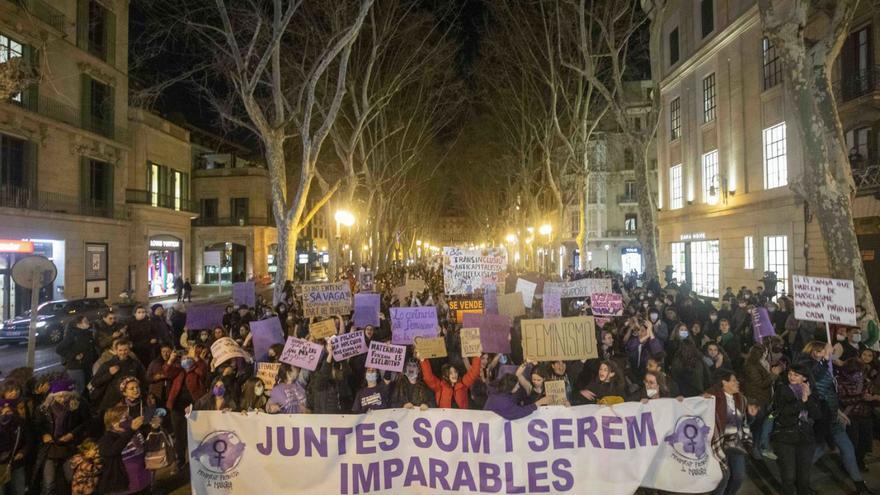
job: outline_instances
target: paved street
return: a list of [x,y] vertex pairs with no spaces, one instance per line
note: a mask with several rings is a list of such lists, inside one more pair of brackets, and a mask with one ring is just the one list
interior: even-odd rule
[[[0,346],[0,379],[5,378],[9,371],[25,365],[27,353],[27,346],[25,342],[20,344],[7,344]],[[37,347],[35,357],[35,365],[37,373],[49,371],[56,367],[60,367],[60,361],[59,357],[55,352],[53,345],[43,345]]]

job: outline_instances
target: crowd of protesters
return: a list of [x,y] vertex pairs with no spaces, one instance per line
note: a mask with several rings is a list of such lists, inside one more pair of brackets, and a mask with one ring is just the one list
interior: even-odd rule
[[[212,328],[187,328],[185,305],[138,307],[125,322],[110,311],[94,321],[79,317],[70,322],[58,347],[65,371],[39,376],[24,368],[12,371],[0,385],[0,494],[116,494],[151,493],[156,479],[186,466],[186,415],[189,410],[262,411],[272,414],[364,413],[385,408],[446,408],[490,410],[508,419],[521,418],[549,402],[543,385],[552,380],[564,381],[567,405],[600,404],[702,396],[716,400],[716,433],[711,444],[725,474],[715,493],[735,495],[744,481],[747,462],[777,462],[783,494],[810,495],[810,474],[817,459],[833,450],[858,493],[870,493],[862,477],[874,438],[875,409],[880,405],[880,367],[877,360],[878,330],[873,321],[860,328],[835,328],[831,342],[827,342],[824,325],[794,319],[792,300],[761,288],[729,290],[717,301],[699,297],[686,287],[600,271],[566,274],[566,278],[609,278],[624,302],[624,315],[597,320],[598,358],[581,361],[528,362],[523,359],[518,317],[511,324],[511,353],[462,358],[458,324],[444,294],[441,270],[420,264],[376,274],[373,290],[383,293],[379,327],[356,328],[348,314],[334,317],[338,333],[363,331],[367,342],[391,340],[389,307],[434,304],[440,316],[439,334],[446,340],[447,358],[420,359],[411,347],[402,374],[367,368],[364,354],[337,363],[332,356],[333,339],[315,339],[308,331],[314,319],[302,318],[300,288],[291,282],[284,287],[285,300],[273,305],[258,296],[254,307],[228,305],[222,324]],[[210,354],[213,341],[228,337],[252,354],[251,321],[278,316],[286,334],[320,343],[327,351],[314,372],[281,363],[275,380],[269,384],[257,377],[249,360],[238,358],[219,362]],[[755,339],[750,309],[766,307],[776,335]],[[591,315],[590,300],[563,299],[563,316]],[[393,289],[404,284],[407,277],[425,281],[425,291],[403,295]],[[520,275],[511,272],[500,286],[512,293]],[[360,291],[356,270],[339,276]],[[283,346],[269,348],[268,362],[278,362]],[[541,304],[535,304],[525,317],[541,318]],[[517,366],[515,373],[500,373],[504,364]],[[534,274],[539,296],[544,279]]]

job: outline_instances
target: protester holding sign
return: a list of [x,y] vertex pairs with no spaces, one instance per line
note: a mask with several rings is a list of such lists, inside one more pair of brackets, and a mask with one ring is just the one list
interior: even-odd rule
[[434,392],[437,407],[444,408],[468,409],[468,391],[480,375],[480,357],[473,357],[471,361],[471,366],[465,375],[460,376],[458,369],[449,364],[444,364],[441,369],[441,378],[437,378],[434,374],[429,363],[426,359],[421,359],[420,363],[425,383]]
[[272,389],[271,394],[266,404],[266,412],[273,414],[279,413],[284,414],[298,414],[307,412],[307,404],[306,393],[302,385],[297,381],[300,376],[300,369],[294,366],[287,364],[281,364],[278,370],[276,381]]
[[518,387],[517,377],[509,375],[504,375],[494,383],[484,409],[495,413],[507,420],[515,420],[527,416],[536,410],[538,406],[546,405],[550,400],[546,397],[542,397],[533,403],[521,405],[519,399],[521,395],[517,393]]

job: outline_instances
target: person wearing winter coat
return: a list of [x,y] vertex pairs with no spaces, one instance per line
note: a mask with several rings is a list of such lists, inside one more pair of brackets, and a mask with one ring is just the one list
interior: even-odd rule
[[365,372],[364,386],[361,387],[355,395],[352,408],[352,412],[356,414],[362,414],[374,410],[387,409],[390,405],[390,390],[377,369],[368,367]]
[[136,377],[142,385],[146,383],[144,366],[130,353],[132,343],[128,340],[123,338],[115,341],[113,345],[113,356],[101,365],[96,372],[91,382],[93,389],[92,400],[100,414],[118,403],[122,397],[119,391],[119,383],[126,377]]
[[96,345],[88,317],[84,315],[79,315],[69,322],[63,338],[56,348],[56,352],[61,358],[68,375],[74,382],[76,393],[83,395],[86,385],[91,379],[93,363],[97,360]]
[[176,348],[181,348],[180,344],[181,336],[185,333],[186,321],[187,316],[185,306],[181,301],[173,305],[169,320],[172,331],[173,343]]
[[236,399],[231,392],[226,386],[222,377],[218,376],[213,379],[209,391],[196,401],[193,406],[193,410],[204,411],[233,411],[238,410],[238,404]]
[[142,365],[145,366],[149,364],[153,356],[153,347],[158,345],[159,340],[153,333],[152,321],[148,316],[146,308],[139,304],[135,309],[133,318],[127,322],[127,328],[128,336],[132,343],[132,350],[135,354]]
[[519,389],[519,385],[517,377],[513,375],[507,374],[495,381],[490,389],[490,394],[483,409],[487,411],[492,411],[507,420],[516,420],[527,416],[536,410],[538,406],[549,404],[549,398],[545,396],[533,403],[524,405],[520,404],[521,393],[518,393]]
[[406,363],[402,374],[396,380],[393,385],[391,397],[391,407],[396,408],[417,408],[426,409],[433,406],[434,400],[432,391],[427,386],[421,378],[420,373],[420,367],[417,361],[411,360]]
[[602,403],[607,400],[615,403],[622,402],[626,394],[626,379],[614,361],[603,361],[599,366],[596,378],[590,382],[587,386],[579,391],[579,397],[576,396],[578,404],[587,403],[591,404]]
[[777,381],[774,391],[773,400],[774,422],[771,440],[776,455],[782,481],[783,495],[810,495],[814,492],[810,488],[810,475],[813,464],[813,454],[816,444],[814,425],[821,415],[819,399],[815,395],[811,382],[809,367],[797,363],[783,376]]
[[[715,398],[715,434],[724,438],[740,438],[739,444],[735,447],[746,447],[746,441],[751,439],[749,427],[749,415],[753,416],[757,409],[752,406],[748,406],[745,398],[740,392],[739,382],[734,372],[729,369],[723,368],[715,372],[715,384],[707,391],[706,396]],[[746,475],[746,454],[725,443],[723,450],[727,468],[724,472],[723,479],[716,488],[713,495],[735,495],[739,490]]]
[[96,492],[103,466],[99,453],[98,446],[92,439],[85,439],[78,448],[79,453],[73,456],[70,461],[70,469],[72,473],[71,495],[92,495]]
[[116,339],[125,336],[127,330],[122,324],[117,321],[117,315],[110,310],[102,313],[99,319],[94,323],[96,347],[96,353],[99,355],[108,350],[111,350],[113,342]]
[[165,373],[165,368],[174,353],[171,343],[161,343],[159,355],[150,363],[146,371],[148,393],[152,403],[160,405],[165,404],[171,384],[171,378]]
[[276,381],[266,404],[266,411],[271,414],[299,414],[308,412],[307,405],[307,395],[305,389],[299,380],[301,377],[301,372],[300,368],[284,363],[280,366],[276,377]]
[[[166,311],[163,305],[159,304],[155,304],[151,306],[151,315],[150,319],[151,323],[151,334],[158,340],[158,344],[171,344],[174,342],[173,331],[166,318]],[[155,355],[158,345],[153,345],[152,348]]]
[[0,465],[8,466],[10,471],[10,480],[4,485],[0,485],[0,494],[7,495],[25,495],[27,488],[26,470],[27,458],[33,448],[31,430],[31,425],[26,424],[16,413],[17,401],[0,399]]
[[427,359],[421,359],[420,364],[425,384],[434,392],[437,408],[449,408],[468,409],[468,391],[480,375],[480,356],[474,356],[471,360],[471,366],[467,373],[461,376],[456,368],[448,364],[443,365],[441,369],[441,378],[437,378],[434,374],[430,364]]
[[68,485],[61,466],[76,452],[76,447],[88,431],[90,416],[87,406],[80,400],[80,396],[75,393],[75,384],[69,378],[61,377],[49,383],[49,392],[36,414],[36,423],[41,443],[37,464],[42,464],[42,481],[40,493],[44,495],[59,493],[59,485]]
[[105,431],[98,443],[99,452],[103,467],[98,485],[97,493],[112,495],[118,495],[138,493],[148,487],[150,483],[150,476],[144,464],[145,455],[143,445],[144,440],[140,431],[144,424],[144,417],[129,418],[126,405],[118,405],[107,410],[104,414]]
[[864,365],[856,356],[845,361],[840,369],[837,379],[840,403],[842,409],[851,422],[846,427],[847,433],[855,449],[856,460],[860,469],[865,470],[865,455],[871,453],[873,448],[873,415],[874,409],[880,402],[880,396],[874,394],[872,384],[867,377]]
[[327,341],[326,359],[321,360],[316,370],[311,375],[308,385],[308,399],[309,409],[317,414],[342,414],[351,412],[353,395],[349,386],[351,371],[348,360],[337,363],[332,359],[332,342]]
[[[165,406],[170,415],[174,439],[187,438],[185,410],[206,393],[207,381],[209,374],[209,369],[207,363],[198,357],[200,346],[196,345],[191,351],[189,355],[180,356],[176,353],[171,353],[168,360],[163,368],[164,373],[171,382]],[[176,458],[180,468],[187,461],[185,441],[175,442]]]
[[638,379],[645,373],[647,363],[649,358],[661,356],[664,351],[664,346],[663,341],[655,337],[653,332],[657,324],[648,322],[639,323],[637,320],[629,323],[627,332],[630,336],[625,343],[625,349],[628,359],[628,365]]

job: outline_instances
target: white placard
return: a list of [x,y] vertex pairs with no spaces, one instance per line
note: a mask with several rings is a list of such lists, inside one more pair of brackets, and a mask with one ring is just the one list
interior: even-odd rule
[[855,306],[854,286],[853,281],[827,278],[793,275],[795,318],[800,320],[815,321],[853,326],[857,326],[857,312]]
[[536,283],[520,278],[518,278],[516,285],[515,292],[520,292],[522,295],[525,308],[531,309],[537,285]]

